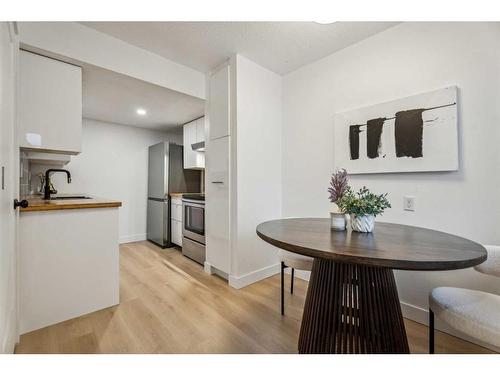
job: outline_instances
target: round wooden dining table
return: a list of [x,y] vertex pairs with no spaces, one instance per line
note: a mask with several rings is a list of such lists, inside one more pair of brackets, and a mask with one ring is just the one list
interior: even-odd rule
[[259,237],[278,248],[314,258],[303,314],[298,345],[299,353],[410,353],[394,276],[392,269],[429,271],[461,269],[478,265],[487,259],[485,247],[472,241],[439,231],[404,225],[377,222],[373,233],[361,233],[350,230],[336,231],[330,229],[330,219],[316,218],[294,218],[269,221],[259,224],[256,230]]

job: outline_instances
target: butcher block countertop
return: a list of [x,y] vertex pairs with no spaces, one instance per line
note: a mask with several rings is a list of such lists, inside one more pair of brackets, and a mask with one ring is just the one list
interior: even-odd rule
[[[28,195],[21,198],[29,201],[29,207],[19,209],[21,212],[36,211],[64,210],[71,209],[101,208],[106,208],[119,207],[123,204],[121,202],[107,199],[92,197],[89,199],[72,199],[50,200],[44,200],[42,196],[38,195]],[[71,194],[74,195],[89,196],[84,194]],[[65,196],[64,194],[54,196],[57,197]]]
[[170,193],[169,195],[174,198],[182,198],[182,195],[187,193]]
[[182,198],[184,194],[203,194],[201,193],[188,193],[184,192],[184,193],[175,192],[173,193],[169,193],[169,195],[173,198]]

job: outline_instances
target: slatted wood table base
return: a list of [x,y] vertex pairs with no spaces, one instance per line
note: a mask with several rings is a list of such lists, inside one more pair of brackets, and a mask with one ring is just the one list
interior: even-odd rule
[[315,259],[309,284],[303,315],[298,347],[300,353],[410,353],[405,330],[396,286],[392,269],[335,262],[330,260]]

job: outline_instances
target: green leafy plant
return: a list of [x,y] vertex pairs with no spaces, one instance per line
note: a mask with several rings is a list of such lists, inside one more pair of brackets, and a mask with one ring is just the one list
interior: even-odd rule
[[347,214],[353,214],[357,216],[372,215],[376,216],[383,213],[386,208],[392,207],[387,199],[387,193],[385,194],[378,195],[371,193],[365,186],[357,192],[353,192],[350,187],[342,197],[337,203],[337,204],[342,211]]

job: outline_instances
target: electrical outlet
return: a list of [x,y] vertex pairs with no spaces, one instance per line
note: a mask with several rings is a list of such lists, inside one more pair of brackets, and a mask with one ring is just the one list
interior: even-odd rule
[[404,210],[409,211],[415,211],[415,197],[411,196],[404,196],[403,199],[403,206]]

